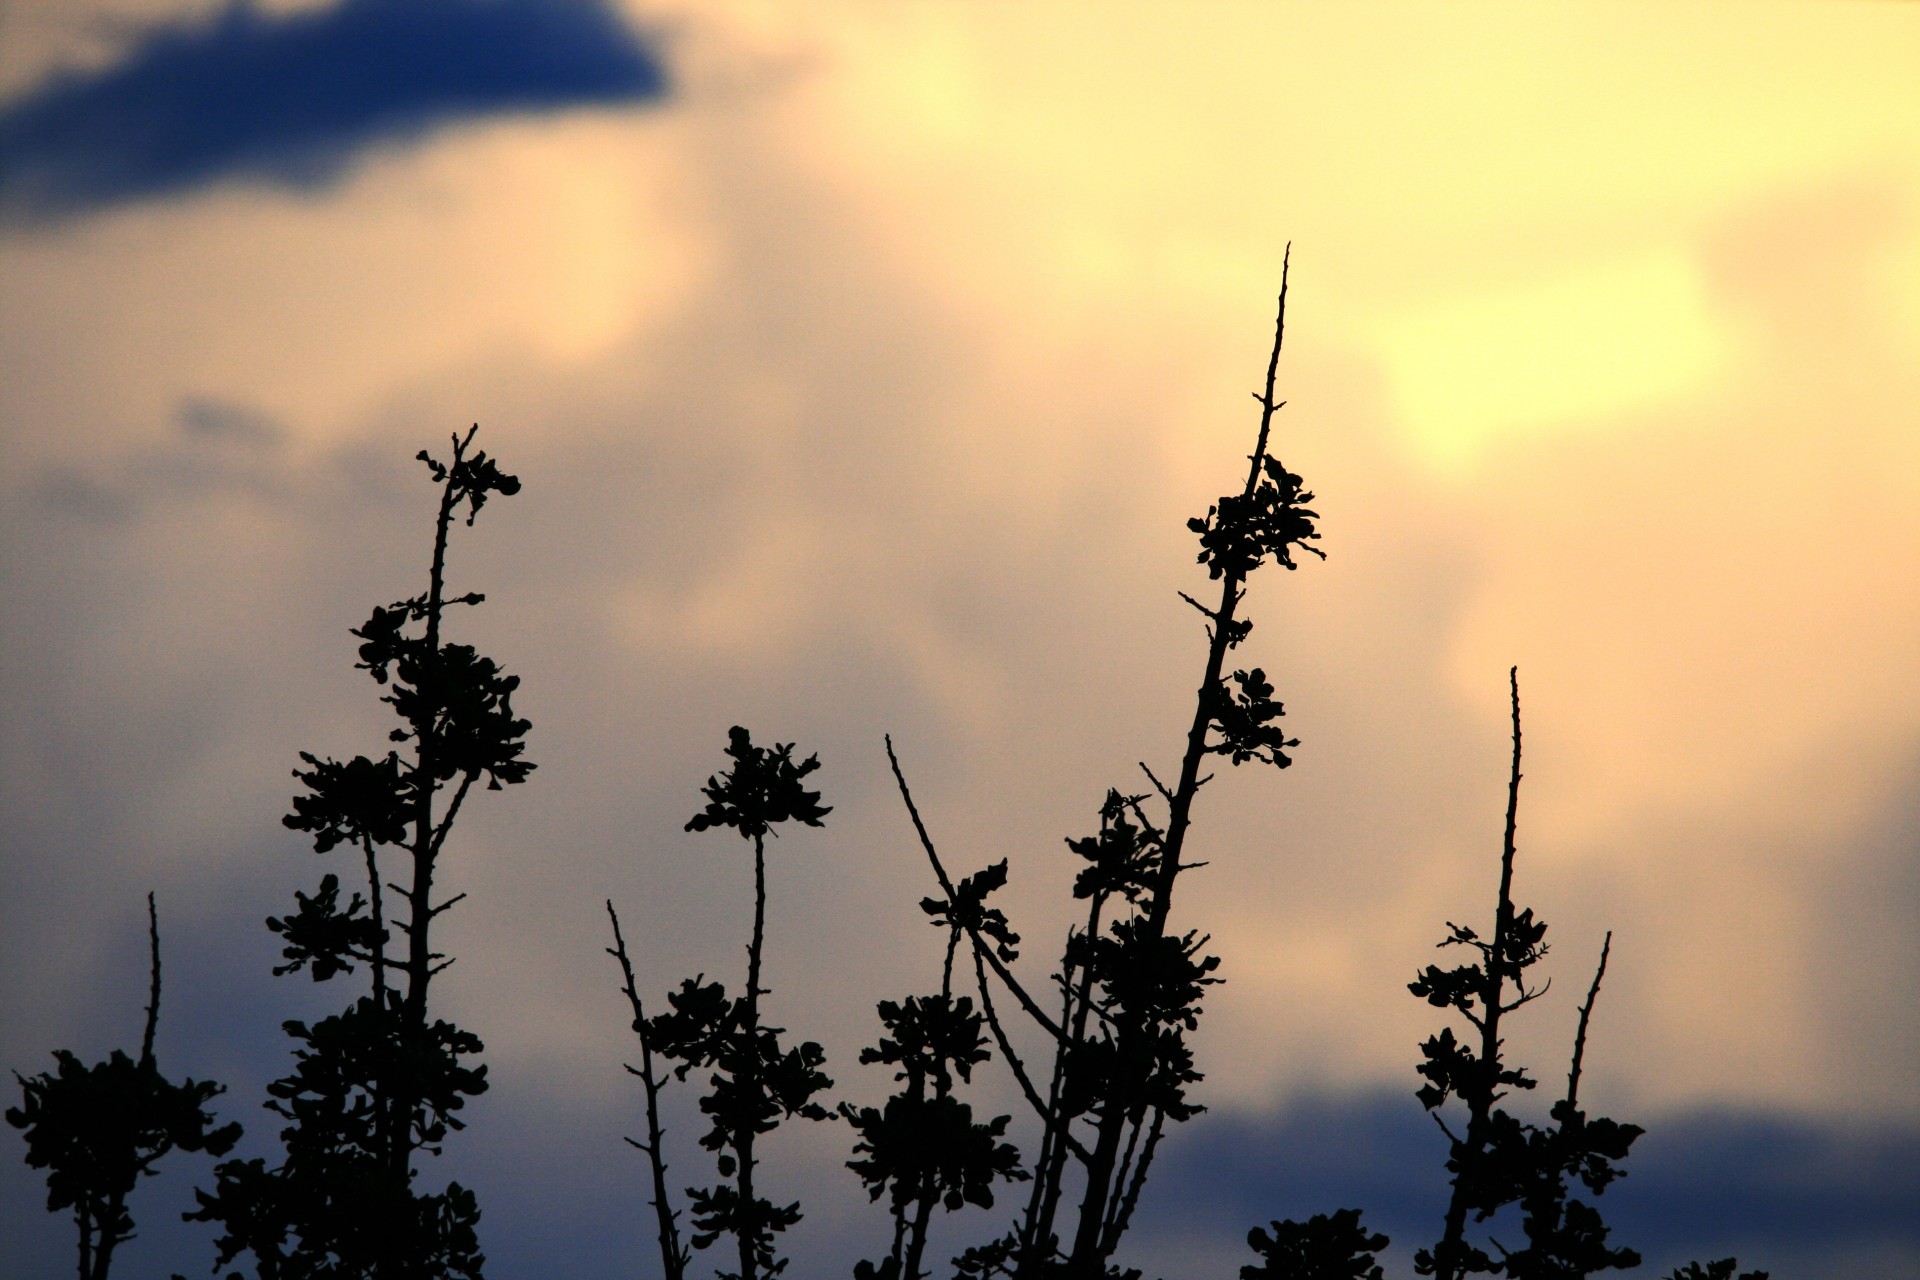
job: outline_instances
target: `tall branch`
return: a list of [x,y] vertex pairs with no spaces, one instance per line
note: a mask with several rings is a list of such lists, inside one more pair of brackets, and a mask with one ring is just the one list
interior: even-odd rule
[[[977,954],[992,968],[1030,1017],[1056,1041],[1062,1040],[1063,1032],[1038,1006],[981,935],[977,926],[970,921],[962,921]],[[928,857],[940,886],[949,903],[958,906],[957,891],[939,856],[913,799],[894,750],[890,735],[885,736],[885,747],[896,782],[923,850]]]
[[157,923],[157,911],[154,893],[149,892],[147,899],[149,920],[150,964],[150,990],[143,1035],[140,1064],[143,1070],[153,1070],[155,1066],[155,1042],[161,993],[161,964]]
[[638,1071],[627,1068],[640,1078],[645,1094],[648,1134],[647,1144],[629,1142],[647,1153],[650,1162],[660,1246],[665,1280],[681,1280],[690,1255],[680,1244],[677,1229],[677,1214],[670,1206],[658,1105],[659,1079],[655,1076],[645,1014],[636,986],[634,973],[613,903],[608,898],[606,906],[615,939],[615,947],[606,950],[618,960],[622,971],[625,993],[633,1015],[633,1028],[640,1044],[642,1063]]
[[1487,1120],[1497,1086],[1503,984],[1514,916],[1510,890],[1516,849],[1517,814],[1522,758],[1521,711],[1516,666],[1509,669],[1512,749],[1508,798],[1504,827],[1501,874],[1494,935],[1486,949],[1485,1014],[1481,1027],[1480,1065],[1485,1084],[1467,1097],[1469,1120],[1448,1207],[1443,1238],[1434,1253],[1439,1280],[1457,1280],[1462,1273],[1466,1218],[1477,1166],[1488,1140]]
[[1611,934],[1610,929],[1606,934],[1600,959],[1585,1002],[1580,1008],[1569,1076],[1566,1100],[1569,1107],[1577,1106],[1577,1098],[1590,1017],[1606,970],[1610,950]]

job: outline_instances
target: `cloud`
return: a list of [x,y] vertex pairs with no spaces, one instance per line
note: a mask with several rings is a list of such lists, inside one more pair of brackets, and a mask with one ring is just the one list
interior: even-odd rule
[[[1898,1123],[1873,1127],[1747,1111],[1690,1111],[1662,1118],[1616,1114],[1615,1118],[1643,1122],[1648,1130],[1623,1165],[1629,1175],[1596,1203],[1612,1228],[1612,1242],[1639,1249],[1654,1275],[1691,1260],[1737,1254],[1745,1265],[1833,1277],[1893,1274],[1920,1261],[1920,1225],[1908,1208],[1920,1194],[1920,1128]],[[1444,1141],[1408,1091],[1343,1097],[1303,1096],[1273,1114],[1245,1112],[1203,1117],[1169,1141],[1136,1224],[1139,1243],[1149,1252],[1211,1244],[1276,1218],[1302,1219],[1343,1207],[1363,1207],[1368,1224],[1392,1237],[1391,1257],[1402,1260],[1435,1237],[1445,1206]],[[1493,1233],[1511,1244],[1518,1224],[1495,1221]]]
[[187,507],[220,494],[250,494],[265,500],[281,492],[284,478],[279,448],[288,432],[274,416],[238,402],[203,396],[185,396],[175,410],[176,434],[138,449],[43,467],[31,489],[35,507],[45,514],[75,518],[97,525],[118,524],[137,512]]
[[97,71],[59,75],[0,109],[0,215],[31,220],[71,216],[131,201],[170,196],[234,176],[311,188],[336,180],[369,148],[413,139],[459,120],[506,113],[657,100],[667,89],[666,74],[655,52],[602,0],[346,0],[328,8],[278,15],[238,0],[210,21],[152,28],[122,60]]

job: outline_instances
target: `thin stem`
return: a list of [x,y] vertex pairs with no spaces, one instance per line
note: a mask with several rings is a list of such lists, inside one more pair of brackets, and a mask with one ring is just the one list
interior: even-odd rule
[[950,928],[943,960],[942,975],[942,998],[950,1006],[952,1002],[952,981],[953,969],[960,933],[957,927]]
[[1488,1117],[1496,1090],[1499,1065],[1502,992],[1514,918],[1511,887],[1516,846],[1517,816],[1522,757],[1521,709],[1516,666],[1509,669],[1512,749],[1509,788],[1504,828],[1501,875],[1494,933],[1485,953],[1486,983],[1479,1063],[1483,1081],[1465,1100],[1470,1110],[1465,1142],[1461,1144],[1445,1225],[1445,1233],[1435,1253],[1439,1280],[1456,1280],[1462,1273],[1465,1227],[1469,1195],[1477,1176],[1477,1166],[1487,1144]]
[[464,773],[446,809],[434,831],[430,847],[432,856],[437,857],[466,798],[478,775],[472,772]]
[[616,945],[607,951],[618,960],[622,971],[624,988],[633,1016],[633,1027],[641,1048],[642,1065],[638,1072],[645,1094],[648,1140],[642,1149],[649,1155],[654,1193],[652,1202],[656,1215],[665,1280],[681,1280],[689,1256],[680,1245],[677,1230],[677,1213],[671,1209],[666,1177],[658,1103],[659,1079],[655,1076],[643,1005],[637,991],[634,974],[613,903],[608,898],[606,905]]
[[1165,1112],[1156,1108],[1153,1113],[1147,1138],[1138,1163],[1133,1172],[1132,1179],[1120,1203],[1119,1213],[1114,1221],[1108,1245],[1109,1253],[1116,1247],[1130,1225],[1130,1219],[1136,1207],[1164,1129]]
[[80,1197],[76,1215],[79,1236],[78,1245],[78,1280],[94,1280],[92,1261],[92,1246],[93,1228],[92,1195],[84,1192]]
[[[1215,722],[1215,695],[1235,631],[1235,614],[1244,597],[1245,572],[1230,563],[1222,571],[1220,604],[1212,613],[1208,654],[1177,782],[1169,802],[1169,822],[1143,920],[1149,940],[1163,937],[1182,860],[1185,837],[1190,827],[1193,803],[1203,781],[1199,771],[1207,750],[1207,738]],[[1102,1113],[1067,1274],[1078,1280],[1091,1280],[1104,1272],[1102,1245],[1115,1168],[1129,1109],[1114,1097]],[[1242,496],[1248,500],[1255,494],[1268,452],[1272,421],[1282,403],[1273,396],[1282,346],[1291,248],[1286,256],[1264,392],[1255,395],[1261,406],[1260,425]],[[1131,1018],[1120,1030],[1118,1057],[1126,1065],[1145,1061],[1139,1042],[1144,1030]]]
[[[1056,1126],[1049,1122],[1043,1129],[1042,1143],[1035,1165],[1034,1185],[1018,1235],[1022,1268],[1038,1267],[1037,1250],[1051,1232],[1057,1208],[1066,1155],[1063,1146],[1056,1139]],[[1044,1114],[1050,1118],[1058,1115],[1068,1062],[1067,1043],[1056,1044],[1052,1076]],[[1068,1026],[1073,1022],[1075,993],[1071,981],[1072,967],[1063,963],[1061,1025]],[[1074,935],[1070,926],[1068,933],[1069,949]],[[1083,1029],[1070,1033],[1077,1038],[1083,1034]],[[1057,1127],[1064,1129],[1064,1121]]]
[[[976,925],[970,921],[962,921],[976,954],[984,959],[1032,1019],[1057,1041],[1062,1040],[1062,1030],[1041,1010],[981,935]],[[888,734],[885,739],[887,753],[897,785],[923,849],[929,859],[939,883],[950,905],[957,905],[957,891],[939,856],[916,806],[892,745],[891,738]]]
[[161,966],[155,895],[150,891],[148,898],[150,957],[150,1000],[147,1008],[140,1061],[143,1070],[152,1071],[155,1066],[155,1041],[161,993]]
[[936,1198],[930,1189],[920,1198],[914,1220],[910,1227],[902,1272],[904,1280],[924,1280],[926,1273],[921,1270],[932,1209]]
[[1585,1002],[1580,1008],[1573,1053],[1570,1067],[1566,1100],[1569,1109],[1576,1107],[1580,1079],[1590,1017],[1605,973],[1610,952],[1611,930],[1606,934],[1600,959]]
[[[1113,1184],[1117,1193],[1127,1185],[1144,1127],[1144,1107],[1135,1107],[1130,1117],[1126,1142],[1113,1178]],[[1119,1235],[1115,1228],[1122,1205],[1123,1194],[1115,1194],[1110,1200],[1103,1226],[1102,1253],[1111,1253],[1118,1243]],[[1154,1116],[1157,1121],[1162,1113],[1156,1110]]]
[[[753,837],[754,857],[755,905],[752,938],[750,943],[745,1015],[743,1033],[747,1049],[744,1059],[744,1090],[748,1097],[756,1097],[759,1087],[758,1005],[764,937],[766,894],[764,847],[764,833],[756,832]],[[755,1217],[755,1198],[753,1181],[755,1124],[750,1120],[740,1128],[737,1148],[738,1160],[737,1182],[742,1213]],[[738,1235],[741,1280],[754,1280],[758,1273],[753,1231],[742,1229]]]
[[993,1004],[980,949],[974,950],[977,983],[982,1001],[982,1011],[1000,1049],[1028,1101],[1044,1124],[1061,1139],[1082,1162],[1090,1158],[1087,1149],[1075,1139],[1055,1113],[1042,1102],[1029,1077],[1022,1062],[1013,1049]]

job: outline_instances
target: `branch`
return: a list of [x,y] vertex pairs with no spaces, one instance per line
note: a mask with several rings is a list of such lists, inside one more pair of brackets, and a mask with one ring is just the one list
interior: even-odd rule
[[625,1141],[648,1154],[651,1168],[660,1247],[666,1280],[681,1280],[690,1255],[680,1244],[677,1232],[677,1212],[671,1209],[666,1180],[666,1167],[661,1148],[663,1132],[659,1125],[657,1096],[660,1082],[653,1074],[651,1049],[646,1034],[646,1020],[615,909],[609,898],[606,903],[616,945],[606,950],[618,960],[623,974],[624,989],[633,1015],[633,1027],[641,1047],[643,1068],[638,1070],[627,1064],[626,1069],[641,1079],[645,1091],[648,1125],[648,1143],[644,1145],[630,1138]]
[[1174,800],[1173,794],[1157,777],[1145,762],[1140,761],[1139,766],[1165,801],[1171,805]]
[[[1064,1032],[1038,1006],[982,937],[976,925],[969,921],[962,921],[975,952],[990,965],[1029,1016],[1056,1041],[1063,1040]],[[937,853],[911,795],[889,735],[885,735],[886,752],[899,789],[920,842],[929,859],[941,889],[957,915],[957,892]]]
[[150,953],[150,998],[146,1016],[140,1063],[143,1068],[152,1069],[155,1064],[154,1045],[161,992],[161,967],[155,896],[151,891],[148,895]]
[[436,917],[450,909],[460,901],[467,897],[467,893],[462,892],[438,906],[430,908],[429,917]]
[[429,858],[437,857],[466,796],[477,774],[472,772],[464,774],[440,823],[433,833],[429,847]]
[[1577,1096],[1590,1017],[1605,973],[1610,952],[1611,930],[1606,934],[1600,959],[1584,1005],[1580,1006],[1576,1035],[1570,1069],[1566,1101],[1570,1109],[1577,1105]]
[[372,839],[363,832],[359,839],[364,852],[369,882],[369,893],[372,919],[377,937],[377,950],[368,957],[373,969],[372,973],[376,1007],[383,1012],[386,1008],[386,948],[388,937],[384,920],[383,895],[378,877],[376,851]]
[[1107,1246],[1109,1252],[1117,1248],[1129,1225],[1163,1132],[1165,1112],[1155,1109],[1147,1140],[1126,1192],[1121,1201],[1119,1213],[1113,1224],[1110,1240]]
[[1541,987],[1529,990],[1522,986],[1520,996],[1511,1003],[1503,1005],[1501,1009],[1502,1014],[1510,1013],[1544,995],[1550,990],[1552,978],[1549,976]]
[[1013,1049],[994,1008],[985,975],[981,952],[977,947],[974,954],[977,980],[982,1001],[982,1010],[1000,1048],[1025,1096],[1049,1132],[1056,1134],[1073,1153],[1084,1162],[1091,1160],[1090,1153],[1070,1132],[1065,1122],[1059,1119],[1056,1112],[1043,1103],[1026,1072],[1023,1064]]

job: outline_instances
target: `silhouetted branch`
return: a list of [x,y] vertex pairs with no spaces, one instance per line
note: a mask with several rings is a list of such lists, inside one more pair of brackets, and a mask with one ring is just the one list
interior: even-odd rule
[[[1038,1006],[982,937],[977,924],[969,920],[962,920],[977,955],[985,960],[1032,1019],[1056,1041],[1062,1040],[1063,1032]],[[959,900],[952,881],[942,863],[913,799],[894,750],[890,735],[885,735],[885,747],[894,777],[921,845],[931,864],[939,884],[949,903],[957,907]]]
[[1086,1150],[1066,1128],[1065,1123],[1057,1119],[1056,1112],[1042,1102],[1027,1073],[1023,1063],[1011,1045],[993,1005],[983,963],[985,957],[983,949],[977,945],[974,949],[977,982],[982,1000],[982,1012],[999,1048],[1023,1093],[1039,1118],[1082,1160],[1089,1158]]
[[647,1029],[648,1025],[614,904],[608,898],[606,905],[616,945],[606,951],[617,959],[622,972],[624,989],[633,1017],[632,1026],[641,1047],[642,1066],[637,1069],[628,1064],[626,1069],[641,1080],[645,1095],[648,1135],[645,1145],[628,1138],[629,1143],[648,1155],[653,1185],[653,1200],[665,1280],[681,1280],[691,1253],[681,1246],[677,1230],[677,1212],[671,1208],[659,1117],[658,1092],[661,1082],[654,1074],[653,1057]]
[[1577,1106],[1578,1088],[1581,1074],[1590,1018],[1606,969],[1610,952],[1611,934],[1610,929],[1605,935],[1602,952],[1585,1003],[1580,1007],[1574,1046],[1570,1066],[1566,1101],[1569,1108]]
[[151,1070],[155,1068],[155,1041],[161,993],[161,964],[155,895],[151,890],[147,896],[149,923],[150,961],[150,992],[144,1027],[141,1053],[139,1061],[142,1069]]

